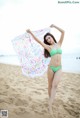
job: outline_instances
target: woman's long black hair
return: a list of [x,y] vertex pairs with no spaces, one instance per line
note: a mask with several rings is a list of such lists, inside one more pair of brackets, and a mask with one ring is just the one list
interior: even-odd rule
[[[46,41],[46,37],[49,36],[51,36],[56,44],[58,42],[56,41],[54,36],[50,33],[46,33],[44,36],[44,43],[48,45],[52,45]],[[50,53],[45,49],[44,50],[44,55],[46,58],[50,57]]]

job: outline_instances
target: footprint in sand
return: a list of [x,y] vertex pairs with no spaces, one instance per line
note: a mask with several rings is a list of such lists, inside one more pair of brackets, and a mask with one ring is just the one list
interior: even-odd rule
[[28,106],[28,102],[24,99],[17,99],[15,102],[16,107],[17,106],[22,106],[20,105],[24,106]]
[[18,107],[14,109],[13,112],[18,115],[22,114],[26,112],[26,108],[24,107]]
[[9,85],[5,85],[5,88],[8,89],[11,87]]
[[39,95],[41,95],[41,92],[35,91],[33,92]]

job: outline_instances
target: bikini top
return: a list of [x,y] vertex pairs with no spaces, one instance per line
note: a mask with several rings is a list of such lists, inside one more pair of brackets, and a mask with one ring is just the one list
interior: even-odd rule
[[50,56],[54,56],[56,54],[62,54],[62,52],[61,48],[57,48],[59,49],[51,49],[50,54]]

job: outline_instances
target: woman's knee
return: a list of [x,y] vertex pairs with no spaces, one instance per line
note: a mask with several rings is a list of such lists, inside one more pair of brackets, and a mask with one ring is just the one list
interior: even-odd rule
[[55,80],[53,80],[52,86],[53,88],[57,88],[58,84],[60,83],[60,79],[55,78]]
[[57,88],[58,84],[52,84],[52,88]]
[[51,88],[52,88],[53,78],[51,79],[52,78],[48,78],[48,87]]
[[51,89],[52,87],[52,83],[50,83],[52,82],[48,83],[48,88]]

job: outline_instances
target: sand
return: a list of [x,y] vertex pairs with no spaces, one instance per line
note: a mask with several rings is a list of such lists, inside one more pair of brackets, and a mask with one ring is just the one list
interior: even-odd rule
[[[0,64],[0,109],[3,110],[8,110],[8,112],[9,118],[51,118],[51,116],[48,111],[48,91],[47,93],[48,86],[46,73],[41,77],[36,78],[32,79],[28,77],[23,76],[22,73],[20,66],[17,66],[5,64]],[[55,99],[53,106],[53,118],[80,118],[80,74],[68,73],[64,73],[63,71],[63,76],[61,81],[58,86]]]

